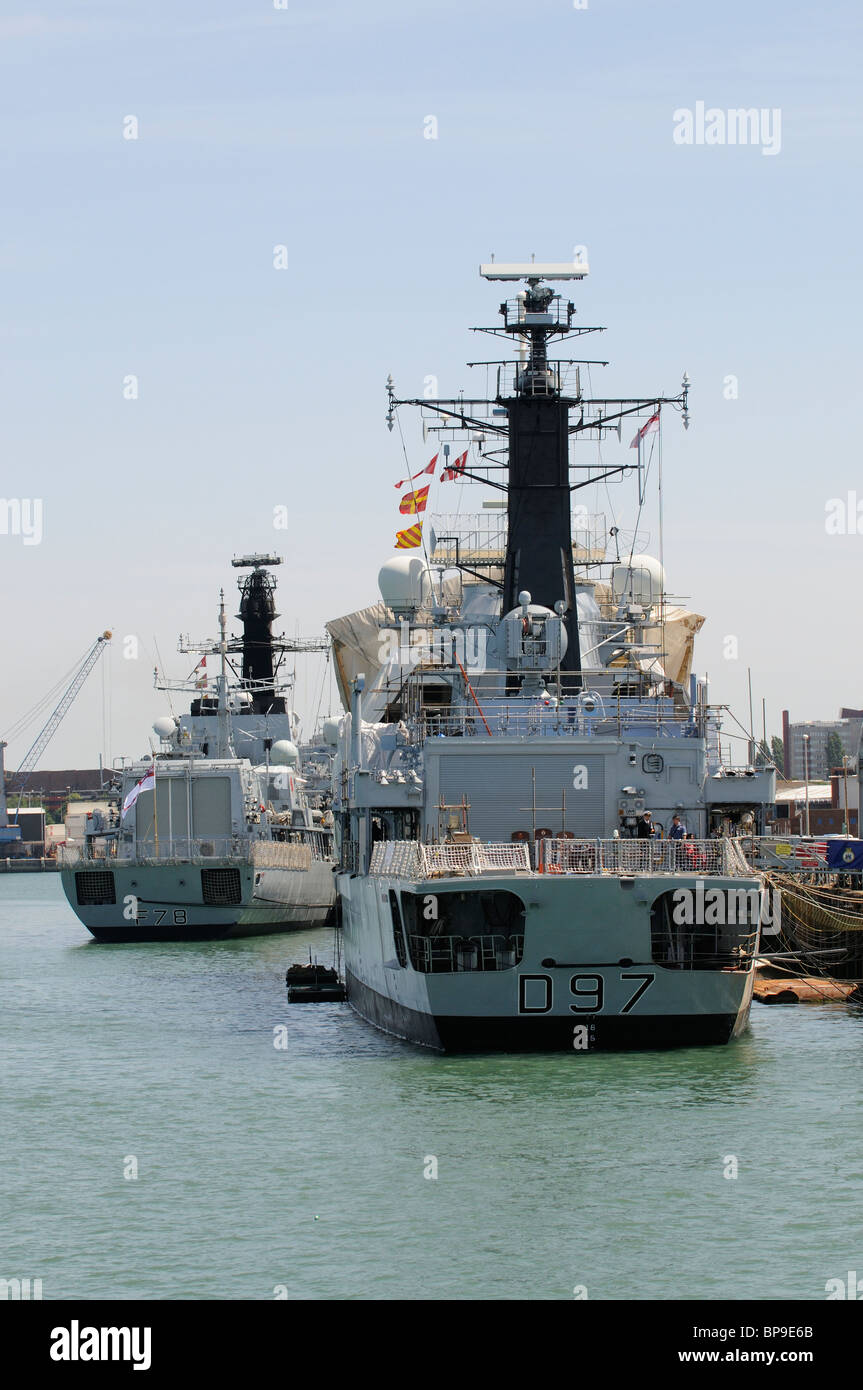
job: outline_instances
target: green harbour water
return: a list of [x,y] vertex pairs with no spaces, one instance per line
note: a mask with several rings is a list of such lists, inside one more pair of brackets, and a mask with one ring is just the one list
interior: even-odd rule
[[[332,933],[301,933],[235,942],[121,946],[95,944],[66,903],[57,874],[0,877],[0,976],[2,1187],[0,1278],[41,1279],[44,1299],[272,1299],[282,1290],[291,1299],[572,1299],[578,1287],[591,1299],[824,1299],[826,1282],[863,1268],[863,1084],[863,1009],[853,1006],[753,1007],[751,1029],[728,1047],[620,1054],[440,1056],[382,1036],[341,1005],[286,1005],[283,971],[312,948],[329,964]],[[286,1023],[287,1048],[275,1046]]]

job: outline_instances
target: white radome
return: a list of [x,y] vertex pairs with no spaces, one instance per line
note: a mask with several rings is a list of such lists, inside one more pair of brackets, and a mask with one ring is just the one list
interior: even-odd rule
[[396,555],[381,567],[378,578],[379,589],[384,603],[395,612],[420,609],[429,606],[434,600],[433,576],[424,557]]
[[612,591],[614,600],[619,603],[624,600],[650,609],[659,603],[665,588],[665,575],[663,567],[657,559],[646,554],[634,555],[628,563],[615,566],[612,572]]
[[299,758],[298,750],[295,744],[289,740],[282,739],[274,742],[270,751],[270,764],[280,766],[295,766]]

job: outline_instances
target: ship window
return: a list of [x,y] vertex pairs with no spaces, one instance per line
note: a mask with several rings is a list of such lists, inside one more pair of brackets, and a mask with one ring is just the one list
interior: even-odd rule
[[419,830],[419,813],[412,809],[393,811],[393,838],[398,841],[403,840],[409,840],[417,838]]
[[761,905],[760,890],[756,887],[733,889],[713,887],[708,886],[698,889],[687,887],[663,893],[654,901],[651,911],[651,955],[654,963],[668,969],[699,970],[748,969],[755,949]]
[[396,954],[399,964],[403,969],[407,964],[407,954],[397,896],[394,890],[389,889],[389,902],[391,914],[394,943]]
[[402,903],[411,964],[415,970],[425,973],[459,973],[465,971],[496,971],[514,968],[523,959],[525,906],[519,897],[510,891],[483,890],[471,892],[454,890],[421,894],[402,894]]
[[423,704],[425,708],[434,707],[445,707],[451,705],[452,699],[452,687],[448,684],[426,684],[423,688]]

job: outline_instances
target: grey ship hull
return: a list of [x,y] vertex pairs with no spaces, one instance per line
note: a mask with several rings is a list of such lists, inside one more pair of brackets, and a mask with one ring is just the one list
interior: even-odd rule
[[[325,926],[332,920],[334,909],[333,865],[327,861],[314,861],[310,869],[302,871],[239,865],[227,859],[181,864],[92,863],[61,868],[61,880],[71,908],[96,939],[105,942],[172,942],[250,937]],[[205,893],[202,871],[225,870],[231,872],[230,891],[221,893],[237,901],[205,901],[205,896],[218,897],[219,891]],[[97,897],[113,899],[109,901],[85,901]]]
[[[449,1053],[491,1052],[548,1052],[573,1050],[573,1018],[546,1016],[527,1019],[522,1017],[434,1014],[414,1010],[372,990],[347,969],[348,1000],[356,1013],[377,1028],[401,1039]],[[745,1010],[700,1015],[652,1014],[646,1017],[591,1017],[586,1050],[598,1051],[663,1049],[728,1043],[745,1029],[749,1013],[748,1002]]]
[[[755,978],[751,955],[741,968],[679,969],[657,962],[651,945],[650,904],[666,891],[697,886],[694,876],[642,875],[625,883],[614,877],[524,875],[477,880],[435,878],[422,882],[393,878],[339,876],[348,1000],[357,1013],[380,1029],[408,1041],[444,1051],[585,1051],[725,1044],[745,1031]],[[480,892],[491,888],[516,892],[527,905],[522,958],[510,968],[427,974],[397,960],[392,943],[391,893],[431,894]],[[740,888],[740,879],[716,877],[710,886],[730,892]]]

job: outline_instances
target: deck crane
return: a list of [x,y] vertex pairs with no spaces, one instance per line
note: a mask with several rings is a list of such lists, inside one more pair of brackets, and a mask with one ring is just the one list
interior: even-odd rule
[[90,647],[72,677],[48,720],[27,752],[15,775],[10,791],[18,796],[18,805],[13,813],[13,824],[17,817],[17,812],[28,781],[38,762],[90,673],[112,637],[111,631],[105,630]]

